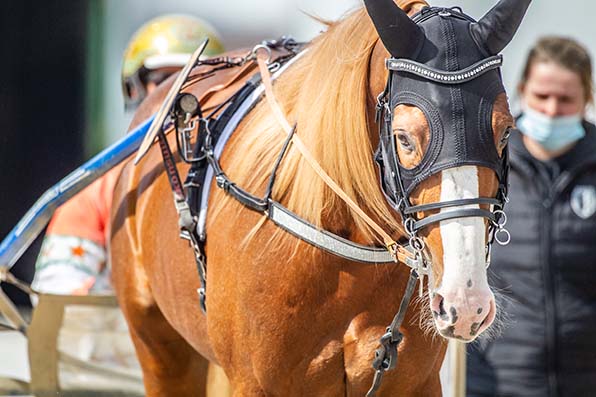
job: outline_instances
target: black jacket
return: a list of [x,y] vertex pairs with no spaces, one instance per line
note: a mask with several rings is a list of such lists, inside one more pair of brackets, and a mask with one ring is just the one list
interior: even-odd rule
[[542,162],[535,160],[526,150],[518,133],[514,133],[510,142],[511,165],[509,202],[506,207],[508,219],[507,227],[511,234],[511,243],[506,247],[494,246],[489,277],[492,286],[503,295],[499,301],[501,311],[507,318],[501,336],[494,340],[477,342],[468,348],[467,396],[596,396],[596,126],[584,122],[587,134],[571,151],[552,161]]

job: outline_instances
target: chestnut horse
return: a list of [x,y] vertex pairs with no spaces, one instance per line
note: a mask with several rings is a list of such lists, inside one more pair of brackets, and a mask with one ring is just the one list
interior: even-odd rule
[[[177,216],[158,147],[153,147],[138,165],[125,164],[115,191],[111,248],[113,281],[141,363],[147,396],[203,396],[207,361],[222,366],[237,396],[364,396],[375,373],[370,365],[380,338],[398,308],[411,271],[405,265],[369,265],[350,261],[321,250],[278,228],[261,213],[249,210],[214,185],[210,192],[207,228],[207,313],[201,313],[197,293],[199,281],[192,251],[178,236]],[[372,155],[380,140],[375,117],[376,96],[385,89],[388,76],[385,60],[391,52],[389,40],[412,43],[411,26],[399,27],[393,19],[383,26],[384,13],[371,12],[371,4],[396,7],[392,1],[371,0],[367,10],[359,9],[332,25],[308,46],[308,51],[275,80],[275,93],[288,120],[297,123],[296,132],[326,172],[356,203],[397,241],[405,236],[399,213],[386,201]],[[440,395],[439,373],[447,342],[436,334],[470,341],[489,327],[496,315],[494,297],[489,287],[485,270],[488,222],[477,216],[437,221],[420,231],[432,268],[428,288],[433,291],[430,297],[412,302],[400,330],[403,334],[397,368],[387,373],[378,395]],[[371,228],[326,185],[299,153],[291,147],[279,168],[272,198],[311,223],[362,245],[379,246],[379,240]],[[261,101],[238,126],[219,161],[231,180],[258,197],[264,194],[271,172],[286,137],[266,101]],[[408,196],[412,205],[495,196],[500,183],[494,170],[476,165],[464,165],[435,172],[418,183]],[[434,137],[427,113],[412,104],[397,104],[392,110],[392,125],[399,161],[404,169],[415,169],[423,162]],[[477,25],[486,30],[492,23],[516,25],[510,28],[482,34],[509,42],[530,2],[503,0]],[[507,141],[507,132],[513,123],[504,91],[492,97],[477,96],[478,101],[490,100],[488,123],[494,149],[501,157]],[[157,89],[137,112],[133,126],[153,113],[162,101],[173,80]],[[409,15],[420,10],[424,3],[406,0],[397,2]],[[415,214],[419,220],[451,209],[433,208]],[[187,89],[198,97],[209,87],[198,84]],[[506,43],[486,46],[488,55],[496,55]],[[382,37],[393,29],[403,29],[393,38]],[[184,163],[178,163],[183,175],[189,169]],[[505,14],[517,8],[512,19]]]

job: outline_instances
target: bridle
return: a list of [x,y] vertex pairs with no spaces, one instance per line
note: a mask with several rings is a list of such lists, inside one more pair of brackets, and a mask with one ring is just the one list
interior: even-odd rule
[[[458,153],[454,150],[444,150],[445,146],[462,144],[458,138],[447,139],[445,130],[441,123],[441,117],[448,118],[441,114],[443,104],[426,100],[415,93],[423,91],[418,87],[431,85],[444,87],[443,91],[472,84],[491,73],[500,82],[499,68],[502,64],[502,55],[487,57],[462,69],[445,71],[408,59],[391,57],[386,61],[389,77],[384,91],[377,96],[376,119],[379,126],[380,142],[375,158],[380,168],[382,189],[388,202],[400,215],[411,246],[416,252],[423,269],[419,274],[424,275],[430,266],[429,255],[425,253],[424,241],[419,237],[419,231],[442,221],[470,217],[480,217],[488,220],[488,235],[486,247],[486,263],[490,264],[490,248],[493,242],[507,244],[511,238],[505,227],[507,219],[503,210],[507,201],[508,175],[509,164],[507,146],[504,147],[500,159],[495,149],[493,157],[487,161],[483,160],[487,150],[468,150]],[[478,165],[492,169],[497,175],[499,185],[496,197],[480,197],[413,205],[410,196],[414,188],[421,182],[437,172],[463,165]],[[392,109],[400,104],[410,104],[419,107],[427,116],[431,130],[430,144],[421,165],[412,170],[405,169],[398,160],[396,136],[392,131],[393,117]],[[459,18],[469,18],[458,9],[426,8],[412,19],[418,23],[433,17],[447,18],[455,15]],[[492,129],[486,128],[477,135],[485,134],[471,143],[486,145]],[[450,209],[418,219],[417,213],[446,208]],[[491,107],[479,108],[481,118],[490,119]],[[488,205],[489,209],[464,207],[471,205]],[[491,91],[500,92],[500,84]],[[466,133],[455,131],[462,136]]]
[[[446,220],[470,217],[481,217],[489,220],[486,250],[486,258],[487,268],[490,264],[490,252],[493,241],[505,246],[510,240],[510,234],[505,227],[507,220],[504,208],[508,200],[508,174],[509,168],[508,147],[503,148],[500,169],[496,170],[499,181],[499,186],[495,197],[481,197],[412,205],[410,197],[411,190],[405,190],[402,174],[403,168],[399,162],[397,155],[395,134],[392,133],[393,115],[390,104],[393,73],[400,72],[413,73],[430,81],[437,82],[437,76],[448,76],[448,74],[405,59],[389,58],[386,63],[390,73],[386,89],[377,97],[376,116],[379,127],[380,143],[375,157],[381,172],[381,186],[387,200],[400,215],[404,229],[409,237],[409,244],[417,253],[418,260],[423,266],[419,274],[426,274],[431,265],[429,255],[424,252],[426,246],[418,233],[427,227]],[[465,70],[453,74],[444,84],[460,84],[471,80],[484,72],[501,66],[502,59],[499,55],[497,62],[493,57],[485,59],[469,72]],[[416,213],[443,209],[454,208],[450,211],[433,214],[418,220]],[[463,206],[476,205],[491,205],[489,210],[478,208],[462,208]],[[385,164],[384,152],[393,154]],[[390,180],[384,179],[382,175],[390,175]]]
[[[491,118],[492,114],[492,103],[498,93],[504,92],[499,69],[502,64],[502,55],[486,56],[473,62],[458,59],[457,52],[447,45],[445,60],[435,61],[430,54],[421,53],[421,48],[416,49],[411,59],[392,57],[385,62],[389,75],[384,91],[377,96],[376,121],[379,127],[379,145],[375,158],[380,168],[381,186],[385,196],[392,207],[400,214],[404,228],[409,238],[409,246],[414,250],[418,267],[415,274],[420,277],[420,295],[423,290],[423,276],[429,273],[432,265],[423,240],[419,235],[420,231],[443,221],[472,217],[488,219],[488,230],[486,244],[486,266],[490,266],[490,253],[493,242],[508,244],[511,235],[505,228],[507,219],[503,210],[508,198],[508,148],[505,144],[500,157],[493,139]],[[493,170],[498,178],[499,186],[495,197],[477,197],[412,205],[411,193],[419,183],[440,172],[465,165],[481,166]],[[427,119],[431,133],[429,145],[419,165],[411,169],[404,168],[399,162],[396,137],[392,130],[394,118],[393,111],[400,104],[413,105],[419,108]],[[398,312],[382,337],[373,364],[375,375],[368,397],[374,396],[381,382],[384,372],[397,366],[397,347],[403,337],[399,329],[413,291],[414,279],[411,275]],[[411,19],[418,25],[433,18],[440,18],[424,32],[429,35],[456,36],[457,29],[451,19],[475,22],[458,8],[447,9],[426,7]],[[465,96],[482,91],[480,103],[474,103],[473,99]],[[416,214],[433,210],[440,211],[419,219]],[[430,61],[425,63],[414,60],[419,57]],[[460,61],[468,63],[467,67],[459,68]],[[449,69],[438,67],[443,62]],[[478,53],[473,53],[470,58],[478,57]],[[434,287],[428,282],[429,292]],[[479,206],[489,206],[485,210]]]

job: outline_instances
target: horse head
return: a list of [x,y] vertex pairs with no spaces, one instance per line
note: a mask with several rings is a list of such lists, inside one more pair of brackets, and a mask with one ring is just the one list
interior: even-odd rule
[[383,191],[392,207],[401,215],[410,241],[429,265],[430,304],[436,329],[442,336],[470,342],[490,326],[496,315],[495,299],[487,281],[486,269],[495,232],[501,232],[504,218],[502,210],[507,194],[507,133],[514,123],[510,113],[499,69],[502,59],[498,54],[512,39],[531,0],[502,0],[478,22],[465,14],[458,8],[425,7],[411,18],[391,0],[369,0],[364,2],[384,47],[375,51],[391,55],[386,61],[388,79],[384,90],[378,98],[377,110],[380,138],[377,159],[380,165]]

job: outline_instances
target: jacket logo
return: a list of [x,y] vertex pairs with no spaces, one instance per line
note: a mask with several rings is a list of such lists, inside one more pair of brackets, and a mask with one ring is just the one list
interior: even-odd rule
[[574,213],[578,216],[583,219],[587,219],[593,215],[596,211],[596,187],[589,185],[577,185],[571,193],[570,202],[571,207]]

